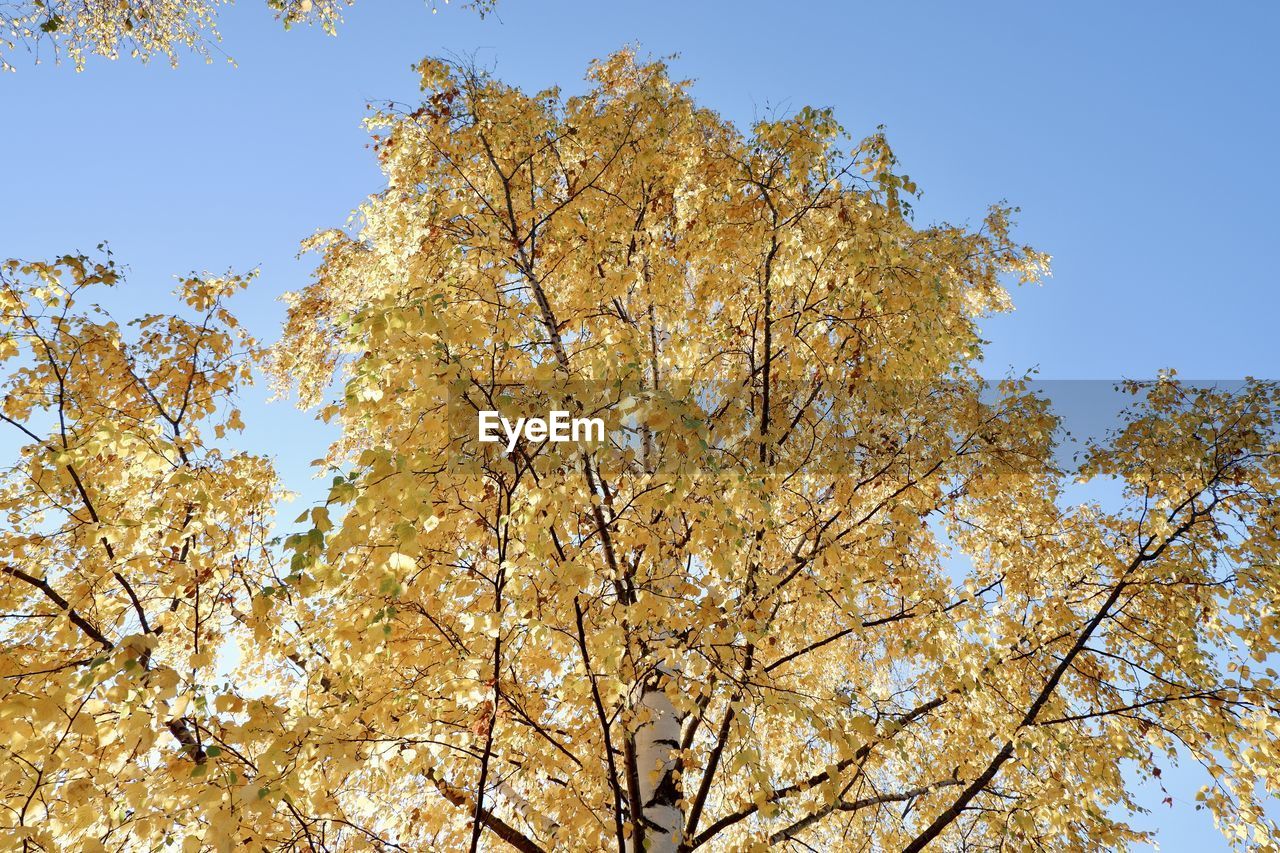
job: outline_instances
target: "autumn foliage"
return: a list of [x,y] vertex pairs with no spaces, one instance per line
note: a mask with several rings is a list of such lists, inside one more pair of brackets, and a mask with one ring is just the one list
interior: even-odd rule
[[[92,55],[114,60],[123,55],[145,62],[159,57],[176,66],[184,51],[210,62],[219,40],[218,19],[231,0],[68,0],[62,3],[45,0],[0,0],[0,70],[16,70],[9,60],[16,50],[23,49],[37,59],[70,60],[79,71]],[[266,0],[267,9],[287,28],[299,24],[313,24],[332,34],[342,19],[342,14],[355,0]],[[454,0],[484,15],[492,8],[493,0]],[[438,0],[426,0],[425,5],[434,11]]]
[[[742,131],[696,102],[666,68],[622,52],[592,66],[586,94],[526,93],[468,68],[424,61],[421,105],[388,108],[369,119],[387,185],[359,209],[358,228],[318,233],[315,283],[291,296],[282,340],[262,351],[225,307],[242,278],[191,279],[180,286],[181,311],[120,326],[86,306],[118,277],[110,261],[76,257],[3,267],[0,298],[8,372],[1,415],[24,445],[1,486],[0,838],[27,849],[420,850],[1103,849],[1144,840],[1128,823],[1133,775],[1177,755],[1210,768],[1201,800],[1232,841],[1273,849],[1280,837],[1263,807],[1280,782],[1273,656],[1277,640],[1278,388],[1253,381],[1231,390],[1187,387],[1170,377],[1137,385],[1122,427],[1070,468],[1055,453],[1056,418],[1049,403],[1016,378],[984,393],[978,321],[1011,305],[1006,284],[1038,280],[1048,259],[1010,237],[1012,210],[996,206],[976,228],[914,222],[914,190],[881,134],[852,143],[829,111],[808,109]],[[341,431],[325,459],[328,499],[271,526],[281,490],[268,459],[235,451],[235,390],[263,370]],[[608,420],[605,445],[479,444],[473,413],[552,400]],[[1107,507],[1068,499],[1076,479],[1116,481],[1126,500]]]

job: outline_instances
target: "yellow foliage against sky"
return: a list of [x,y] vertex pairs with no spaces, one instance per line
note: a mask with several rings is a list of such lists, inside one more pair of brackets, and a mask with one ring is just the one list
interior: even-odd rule
[[[43,0],[0,0],[0,70],[14,70],[6,56],[21,45],[40,55],[41,51],[53,59],[69,58],[79,70],[91,54],[115,59],[123,55],[145,60],[161,56],[175,66],[184,50],[210,59],[209,47],[220,39],[216,28],[218,13],[231,0],[71,0],[67,2],[47,2]],[[315,23],[331,34],[340,21],[343,8],[352,5],[355,0],[266,0],[268,6],[286,27],[301,23]],[[463,4],[484,13],[492,7],[492,0],[472,0]],[[434,8],[435,0],[426,3]]]
[[[0,839],[28,849],[339,850],[741,850],[1100,849],[1142,840],[1127,823],[1126,767],[1144,771],[1179,747],[1212,771],[1202,798],[1230,838],[1274,850],[1278,836],[1262,805],[1278,784],[1276,675],[1265,664],[1277,647],[1277,387],[1251,381],[1234,390],[1191,389],[1168,377],[1139,386],[1121,432],[1070,473],[1053,456],[1053,411],[1020,380],[980,393],[978,319],[1010,307],[1002,281],[1039,279],[1048,259],[1010,237],[1010,209],[994,207],[978,229],[912,222],[913,187],[880,134],[853,144],[828,111],[809,109],[741,131],[697,103],[666,68],[621,52],[591,66],[587,94],[525,93],[468,68],[424,61],[421,104],[390,107],[369,119],[387,184],[359,209],[355,231],[325,230],[307,244],[321,256],[314,283],[291,297],[283,339],[264,354],[223,306],[243,278],[191,279],[179,289],[185,308],[123,329],[85,306],[118,275],[108,262],[79,257],[4,267],[0,291],[8,373],[1,415],[26,444],[1,486]],[[268,460],[235,452],[234,392],[260,365],[337,427],[328,497],[275,536],[267,522],[280,493]],[[551,402],[608,422],[606,444],[480,444],[475,412]],[[1074,476],[1116,478],[1126,505],[1071,504],[1064,492]],[[220,653],[235,643],[241,661],[233,678],[219,671]]]

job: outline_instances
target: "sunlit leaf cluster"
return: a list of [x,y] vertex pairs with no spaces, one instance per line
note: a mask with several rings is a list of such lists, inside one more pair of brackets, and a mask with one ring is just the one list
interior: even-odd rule
[[[28,49],[36,58],[67,59],[80,70],[91,55],[117,60],[121,55],[143,60],[161,58],[175,66],[185,51],[211,61],[220,39],[217,27],[218,15],[231,0],[0,0],[0,70],[15,70],[10,61],[16,48]],[[345,8],[353,4],[354,0],[266,0],[267,6],[286,27],[301,23],[314,24],[333,34]],[[477,0],[463,4],[484,13],[492,8],[492,0]],[[436,0],[427,0],[426,5],[434,11]]]

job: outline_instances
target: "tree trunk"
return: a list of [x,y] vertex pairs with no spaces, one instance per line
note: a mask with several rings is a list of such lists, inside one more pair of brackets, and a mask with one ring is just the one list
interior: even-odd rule
[[628,845],[628,853],[676,853],[684,831],[684,816],[678,805],[680,790],[676,774],[681,726],[680,714],[657,682],[644,685],[636,707],[634,738],[642,817],[645,828],[645,851],[636,850],[633,842]]

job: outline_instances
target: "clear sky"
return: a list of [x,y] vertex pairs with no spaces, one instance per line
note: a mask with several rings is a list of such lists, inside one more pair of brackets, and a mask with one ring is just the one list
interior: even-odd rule
[[[297,242],[318,228],[340,225],[365,195],[379,189],[379,175],[360,123],[370,101],[416,97],[413,63],[427,54],[470,56],[521,86],[579,89],[587,61],[629,43],[654,56],[677,54],[675,74],[696,79],[697,98],[743,125],[771,110],[830,105],[855,137],[884,124],[905,168],[924,190],[917,218],[977,222],[988,204],[1003,199],[1022,207],[1020,238],[1054,255],[1054,275],[1044,286],[1016,292],[1017,312],[987,323],[989,376],[1035,367],[1051,379],[1146,377],[1167,366],[1189,379],[1280,378],[1274,327],[1280,296],[1270,254],[1280,201],[1280,119],[1274,87],[1280,79],[1280,3],[1254,3],[789,2],[545,2],[506,0],[484,21],[453,3],[432,16],[422,0],[359,0],[335,39],[309,29],[282,32],[260,0],[244,0],[223,15],[223,48],[239,66],[188,59],[176,72],[164,64],[92,61],[86,73],[16,59],[18,73],[0,77],[0,256],[38,257],[91,248],[105,238],[132,273],[115,303],[120,314],[165,308],[175,273],[261,267],[259,285],[236,304],[257,335],[272,339],[284,312],[276,297],[306,283],[311,261],[295,259]],[[251,398],[248,439],[277,455],[287,476],[323,452],[323,434],[285,406],[266,407]],[[1161,826],[1164,850],[1210,850],[1222,847],[1204,815],[1170,782],[1175,808],[1160,806],[1142,824]]]

